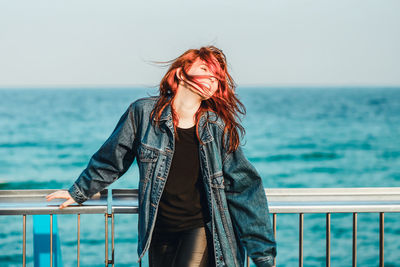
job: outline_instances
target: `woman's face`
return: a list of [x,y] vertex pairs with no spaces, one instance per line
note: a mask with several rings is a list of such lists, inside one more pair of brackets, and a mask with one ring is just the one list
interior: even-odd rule
[[186,83],[196,88],[198,90],[194,90],[204,99],[202,100],[207,99],[211,97],[218,89],[219,84],[218,79],[215,78],[206,63],[199,58],[192,64],[192,65],[187,73],[190,75],[197,76],[209,76],[207,77],[200,77],[196,78],[196,81],[201,84],[205,87],[209,89],[205,91],[196,84],[193,83],[189,81],[185,80]]

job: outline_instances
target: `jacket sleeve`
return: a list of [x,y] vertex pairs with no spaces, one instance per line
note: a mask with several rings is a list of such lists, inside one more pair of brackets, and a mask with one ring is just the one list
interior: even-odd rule
[[225,181],[225,188],[228,207],[231,217],[234,229],[238,232],[238,235],[248,254],[256,265],[265,267],[273,266],[273,261],[276,254],[276,242],[273,235],[267,200],[260,175],[254,167],[245,156],[240,145],[237,150],[225,156],[223,163],[223,173]]
[[112,133],[102,146],[99,149],[91,158],[87,166],[82,172],[78,178],[68,190],[71,196],[76,202],[80,204],[90,198],[95,194],[103,189],[123,175],[130,167],[135,157],[135,152],[133,148],[136,131],[134,122],[133,105],[132,103],[121,117]]

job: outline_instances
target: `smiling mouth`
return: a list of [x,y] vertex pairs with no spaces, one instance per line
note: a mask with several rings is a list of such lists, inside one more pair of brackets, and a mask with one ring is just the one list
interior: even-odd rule
[[211,89],[211,86],[209,84],[205,83],[200,83],[205,86],[209,89]]

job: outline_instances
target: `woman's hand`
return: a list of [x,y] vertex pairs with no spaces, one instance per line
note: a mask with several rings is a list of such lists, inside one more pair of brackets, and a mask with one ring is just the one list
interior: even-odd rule
[[60,205],[59,208],[62,209],[70,205],[71,204],[76,203],[74,199],[71,196],[67,190],[58,190],[46,196],[47,201],[49,201],[56,198],[59,198],[68,199]]

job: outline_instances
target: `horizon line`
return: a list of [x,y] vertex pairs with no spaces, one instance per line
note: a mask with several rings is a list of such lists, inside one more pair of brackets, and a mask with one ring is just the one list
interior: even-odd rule
[[[66,85],[58,85],[32,85],[31,86],[23,85],[0,86],[0,90],[21,89],[32,89],[30,90],[39,89],[72,89],[70,90],[79,89],[87,89],[91,90],[96,89],[158,89],[158,85],[151,86],[142,84],[143,85],[138,84],[126,85],[110,84],[104,85],[92,84],[78,85],[80,84]],[[384,84],[331,84],[266,84],[237,84],[236,88],[306,88],[304,87],[313,88],[354,88],[399,88],[400,90],[400,85]]]

